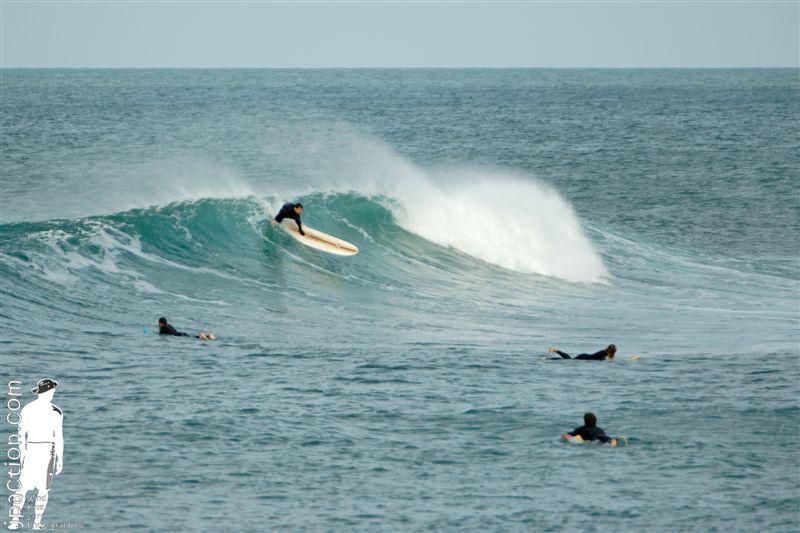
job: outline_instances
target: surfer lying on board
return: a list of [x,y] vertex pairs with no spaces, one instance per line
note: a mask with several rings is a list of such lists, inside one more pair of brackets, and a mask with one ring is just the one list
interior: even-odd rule
[[300,216],[303,210],[303,207],[301,203],[285,203],[272,221],[273,226],[281,223],[284,218],[288,218],[294,220],[297,224],[300,234],[305,235],[302,225]]
[[613,446],[617,446],[617,440],[607,435],[603,429],[597,426],[597,418],[593,413],[589,412],[584,414],[584,425],[577,428],[571,432],[562,434],[563,440],[571,441],[578,437],[583,441],[596,441]]
[[[162,317],[158,319],[159,327],[159,335],[166,335],[191,337],[193,336],[183,332],[177,331],[173,326],[168,323],[166,318]],[[215,340],[216,338],[213,333],[200,332],[199,335],[193,337],[203,340]]]
[[592,360],[613,360],[617,351],[617,347],[613,344],[608,346],[608,347],[593,354],[580,354],[574,357],[572,357],[568,354],[559,350],[555,347],[551,347],[548,351],[552,353],[556,353],[560,355],[562,359]]

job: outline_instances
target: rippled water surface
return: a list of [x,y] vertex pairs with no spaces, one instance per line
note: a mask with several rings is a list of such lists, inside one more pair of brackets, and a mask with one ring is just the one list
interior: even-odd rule
[[[797,530],[800,525],[798,277],[800,89],[797,70],[218,70],[5,70],[1,80],[2,194],[0,198],[0,331],[3,383],[16,378],[28,389],[45,375],[59,381],[54,402],[64,409],[64,470],[54,481],[44,521],[78,523],[96,531],[371,530]],[[282,201],[302,200],[304,223],[356,243],[362,252],[349,259],[304,248],[268,222]],[[559,433],[575,428],[590,409],[609,433],[629,438],[625,448],[559,443]],[[621,348],[616,362],[550,361],[547,347],[591,353],[613,342]],[[181,331],[215,331],[217,342],[160,337],[152,331],[163,314]],[[4,421],[3,442],[14,427]]]

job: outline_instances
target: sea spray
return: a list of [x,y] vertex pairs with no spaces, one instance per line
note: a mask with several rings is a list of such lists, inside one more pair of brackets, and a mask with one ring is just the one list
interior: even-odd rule
[[281,153],[272,152],[286,164],[287,172],[301,174],[305,178],[294,193],[300,195],[323,191],[333,193],[354,192],[383,202],[403,228],[437,244],[451,247],[483,261],[515,271],[549,276],[575,282],[601,282],[610,277],[606,267],[584,232],[581,223],[570,204],[551,186],[527,174],[506,169],[472,167],[463,165],[422,167],[404,157],[379,140],[360,134],[341,124],[331,128],[326,139],[319,139],[320,132],[306,135],[305,141],[295,137],[295,144]]

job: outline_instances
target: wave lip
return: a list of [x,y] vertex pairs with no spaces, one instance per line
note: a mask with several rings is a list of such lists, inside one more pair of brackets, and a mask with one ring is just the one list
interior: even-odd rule
[[406,201],[395,213],[400,225],[426,239],[441,245],[448,246],[489,263],[514,271],[555,277],[574,282],[600,282],[608,278],[609,274],[601,259],[584,233],[580,222],[570,205],[552,188],[536,181],[502,175],[469,176],[460,186],[441,189],[430,184],[427,202]]

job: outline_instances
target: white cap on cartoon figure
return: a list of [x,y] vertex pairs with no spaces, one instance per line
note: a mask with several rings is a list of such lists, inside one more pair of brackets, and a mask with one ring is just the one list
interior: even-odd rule
[[35,394],[40,394],[48,391],[57,387],[58,387],[58,383],[52,379],[46,378],[39,381],[36,388],[30,390]]

